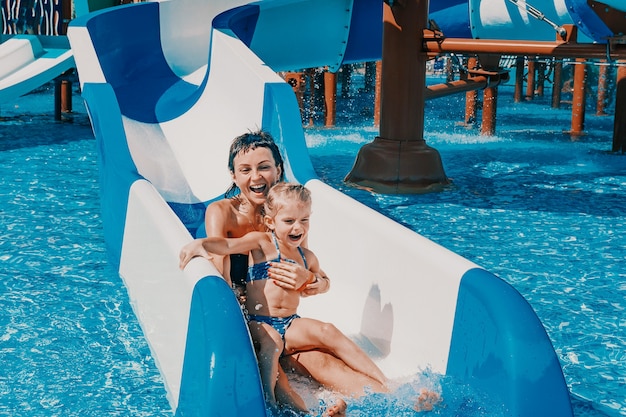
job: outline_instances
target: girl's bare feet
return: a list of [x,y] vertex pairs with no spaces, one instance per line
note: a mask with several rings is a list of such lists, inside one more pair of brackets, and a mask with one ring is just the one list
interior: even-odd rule
[[432,411],[435,405],[439,404],[442,400],[439,394],[433,391],[430,391],[424,388],[420,391],[420,394],[413,407],[415,411],[419,412]]
[[322,415],[322,417],[345,416],[346,414],[347,405],[345,401],[340,398],[336,398],[333,404],[328,407]]

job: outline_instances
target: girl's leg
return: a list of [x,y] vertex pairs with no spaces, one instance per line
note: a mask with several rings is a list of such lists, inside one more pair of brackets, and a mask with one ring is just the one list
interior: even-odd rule
[[302,398],[292,388],[283,370],[280,366],[278,361],[284,348],[283,340],[276,330],[266,323],[261,323],[254,321],[250,321],[249,326],[250,332],[253,340],[257,346],[258,353],[257,354],[260,374],[265,395],[269,403],[274,406],[278,403],[285,404],[300,411],[308,412],[308,410]]
[[269,325],[265,323],[261,323],[254,321],[249,321],[249,328],[252,338],[258,346],[257,351],[257,356],[260,374],[266,398],[270,403],[275,404],[276,400],[275,390],[277,381],[279,374],[278,370],[279,366],[278,361],[284,347],[282,339],[278,332]]
[[321,349],[329,352],[341,360],[351,368],[373,379],[384,386],[387,380],[382,372],[363,350],[359,348],[356,344],[331,324],[308,318],[299,318],[294,320],[288,329],[285,335],[285,352],[291,353],[303,350]]

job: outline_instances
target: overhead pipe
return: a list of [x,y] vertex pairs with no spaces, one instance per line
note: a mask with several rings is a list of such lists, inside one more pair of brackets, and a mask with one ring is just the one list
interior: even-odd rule
[[576,58],[618,60],[626,59],[626,44],[602,44],[576,43],[577,29],[574,25],[563,25],[567,33],[565,37],[558,35],[556,41],[552,42],[548,41],[510,40],[472,39],[447,38],[441,33],[427,28],[424,32],[424,47],[426,52],[434,56],[441,54],[452,53],[478,55],[486,54],[527,56],[532,55],[561,58]]
[[[501,72],[495,72],[484,75],[477,75],[469,77],[468,78],[429,86],[426,87],[425,98],[427,100],[443,97],[454,94],[488,88],[495,87],[501,82],[507,82],[510,76],[506,70]],[[470,71],[470,74],[482,74],[478,71]]]

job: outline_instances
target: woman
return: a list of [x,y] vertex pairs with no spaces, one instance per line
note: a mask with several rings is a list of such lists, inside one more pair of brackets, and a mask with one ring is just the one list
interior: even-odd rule
[[[206,208],[205,219],[206,233],[208,237],[238,238],[252,231],[264,231],[262,210],[270,187],[284,177],[283,159],[277,146],[269,134],[260,131],[242,135],[236,138],[231,145],[229,156],[228,165],[233,181],[231,189],[225,194],[227,198],[212,203]],[[282,366],[311,377],[328,388],[349,396],[363,396],[366,390],[376,392],[386,392],[386,388],[379,382],[353,370],[336,357],[321,351],[312,350],[298,353],[285,358],[282,362]],[[303,287],[302,294],[307,296],[324,293],[329,290],[330,282],[327,276],[322,271],[314,276],[303,265],[286,262],[274,262],[268,272],[270,277],[280,287],[291,290]],[[229,283],[235,288],[244,287],[248,264],[248,254],[232,257],[209,254],[203,245],[203,239],[196,239],[181,249],[179,266],[183,268],[193,257],[201,256],[211,260]],[[280,368],[277,395],[279,401],[293,404],[299,400],[296,393],[291,390],[284,374]]]

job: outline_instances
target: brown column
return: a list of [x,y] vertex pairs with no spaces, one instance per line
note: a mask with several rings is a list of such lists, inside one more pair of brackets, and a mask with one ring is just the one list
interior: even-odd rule
[[598,84],[597,92],[596,111],[596,116],[606,116],[605,107],[607,97],[607,79],[608,67],[606,64],[606,60],[602,60],[599,67]]
[[539,97],[543,97],[544,93],[545,81],[546,76],[545,78],[546,64],[543,62],[539,62],[541,63],[537,63],[537,82],[536,95]]
[[[477,109],[478,93],[475,89],[466,93],[465,120],[465,126],[475,125],[477,121]],[[470,57],[467,62],[467,66],[468,70],[475,70],[477,66],[478,61],[476,57]],[[468,77],[471,77],[470,73],[465,75]]]
[[446,82],[450,82],[454,81],[454,69],[450,57],[447,57],[445,67],[446,78]]
[[552,108],[556,109],[560,108],[561,99],[562,81],[562,62],[556,62],[555,60],[554,64],[553,75],[552,98]]
[[426,145],[423,137],[426,72],[427,55],[424,51],[423,32],[427,26],[428,12],[428,0],[406,0],[402,2],[394,2],[393,6],[383,3],[383,35],[380,136],[371,143],[364,146],[360,150],[352,170],[344,180],[348,183],[382,193],[415,193],[431,191],[437,189],[448,183],[438,151]]
[[380,126],[380,113],[381,89],[382,67],[382,61],[378,60],[376,63],[375,93],[374,108],[374,126]]
[[482,113],[481,134],[487,136],[492,136],[495,134],[497,107],[497,100],[498,92],[497,87],[486,87],[483,93],[483,106]]
[[70,70],[55,79],[55,91],[54,100],[55,120],[62,120],[63,113],[68,113],[72,112],[72,83],[69,78],[69,76],[74,70]]
[[522,94],[523,89],[524,71],[525,66],[524,64],[525,58],[522,56],[518,56],[516,60],[515,88],[514,93],[514,102],[517,103],[523,101],[523,92]]
[[533,100],[535,93],[535,77],[536,67],[535,62],[530,60],[535,58],[529,58],[528,65],[527,85],[526,92],[526,100]]
[[337,82],[337,74],[325,70],[324,75],[324,90],[325,112],[325,126],[330,127],[334,126],[336,121],[336,104]]
[[579,135],[583,134],[584,126],[585,112],[586,66],[584,58],[576,58],[577,63],[574,68],[574,82],[572,104],[572,117],[570,135]]
[[617,152],[626,153],[626,65],[626,61],[619,61],[620,65],[617,72],[615,112],[614,127],[612,152]]

